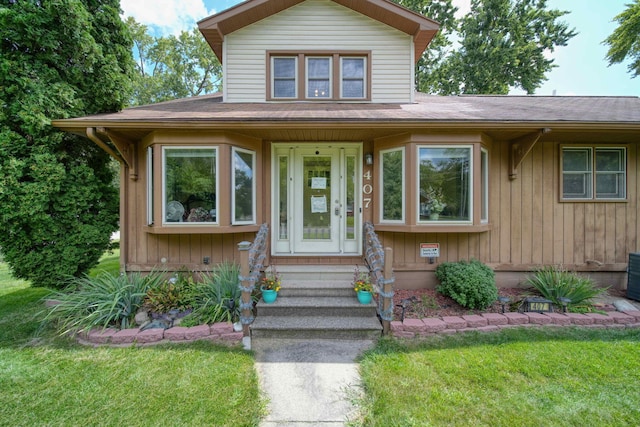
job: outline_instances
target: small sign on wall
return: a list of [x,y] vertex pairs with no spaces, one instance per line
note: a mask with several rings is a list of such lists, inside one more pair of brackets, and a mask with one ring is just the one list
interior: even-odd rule
[[421,257],[432,258],[440,257],[440,247],[439,243],[420,243],[420,255]]

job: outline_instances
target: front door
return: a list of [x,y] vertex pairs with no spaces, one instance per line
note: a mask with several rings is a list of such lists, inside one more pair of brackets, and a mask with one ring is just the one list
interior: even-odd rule
[[291,146],[275,145],[274,154],[274,207],[274,254],[284,255],[288,254],[299,255],[324,254],[328,255],[351,254],[359,254],[360,201],[356,199],[356,187],[359,183],[360,148],[356,145],[342,145],[338,146],[323,144],[310,146]]

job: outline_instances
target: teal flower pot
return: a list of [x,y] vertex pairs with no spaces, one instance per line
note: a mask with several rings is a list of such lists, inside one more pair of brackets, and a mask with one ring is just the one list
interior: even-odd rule
[[366,291],[358,291],[357,294],[358,301],[362,304],[370,304],[372,300],[372,292]]
[[273,290],[262,289],[262,298],[265,303],[270,304],[275,302],[277,297],[277,291]]

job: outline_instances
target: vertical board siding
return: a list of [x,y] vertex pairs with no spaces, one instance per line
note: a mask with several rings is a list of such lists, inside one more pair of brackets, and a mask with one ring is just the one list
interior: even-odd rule
[[[490,231],[478,233],[405,233],[379,232],[383,245],[394,250],[394,268],[401,270],[432,271],[441,263],[476,258],[502,271],[527,271],[545,265],[561,265],[582,270],[623,271],[630,252],[637,252],[638,232],[637,216],[640,212],[637,201],[637,189],[640,183],[636,169],[638,153],[635,147],[628,147],[628,202],[560,202],[560,144],[553,142],[538,143],[520,165],[517,178],[511,181],[508,176],[509,144],[503,141],[493,145],[490,155],[491,173],[489,178],[490,194]],[[440,243],[441,256],[435,264],[429,264],[428,259],[419,257],[419,243]]]
[[225,40],[226,45],[225,70],[226,87],[225,102],[264,102],[266,98],[266,52],[270,50],[290,50],[302,52],[312,50],[348,50],[371,51],[372,64],[367,66],[372,78],[371,102],[410,102],[413,88],[411,77],[411,60],[412,42],[410,36],[328,0],[309,0],[228,35]]

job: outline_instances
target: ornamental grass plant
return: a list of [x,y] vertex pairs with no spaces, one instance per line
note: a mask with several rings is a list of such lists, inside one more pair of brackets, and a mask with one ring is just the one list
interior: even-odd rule
[[143,277],[140,273],[116,275],[104,272],[94,277],[69,278],[63,291],[53,291],[48,298],[56,302],[50,307],[44,322],[54,322],[60,334],[74,333],[81,331],[87,331],[93,328],[106,328],[111,326],[123,329],[131,327],[136,313],[142,306],[148,290],[154,288],[158,288],[165,279],[164,273],[155,271]]
[[532,275],[527,278],[527,283],[543,297],[551,301],[558,307],[563,306],[561,298],[566,298],[570,300],[567,308],[571,311],[583,311],[587,310],[591,307],[592,299],[605,292],[608,288],[599,288],[592,279],[578,275],[577,273],[570,272],[561,266],[546,266],[539,269]]

